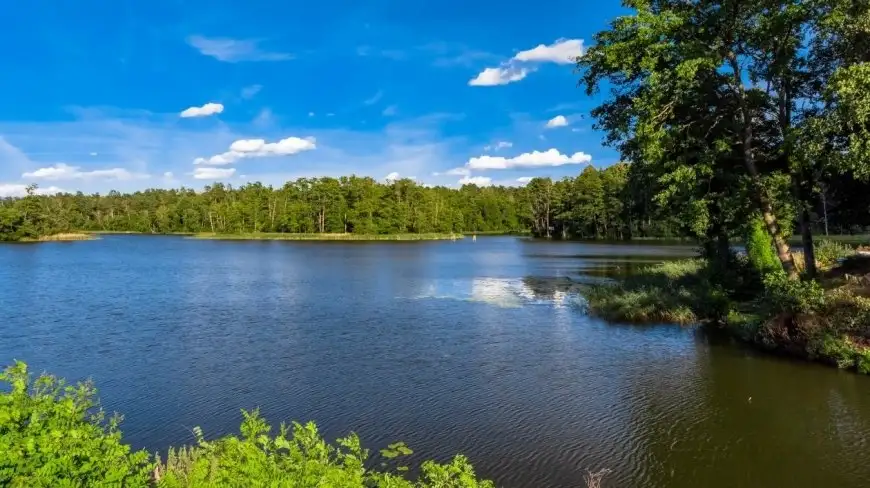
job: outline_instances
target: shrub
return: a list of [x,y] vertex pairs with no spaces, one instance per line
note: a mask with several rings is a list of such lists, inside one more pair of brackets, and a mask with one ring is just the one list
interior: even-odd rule
[[129,446],[121,443],[121,434],[118,428],[120,420],[118,416],[106,418],[102,411],[93,411],[96,405],[94,388],[89,382],[71,386],[52,376],[42,375],[32,381],[24,363],[18,362],[0,374],[0,383],[9,384],[9,390],[0,394],[0,486],[30,488],[67,486],[74,487],[143,487],[147,485],[149,469],[148,456],[144,451],[132,452]]
[[802,281],[790,279],[781,271],[766,274],[763,279],[766,292],[764,305],[770,309],[772,314],[784,312],[795,314],[807,314],[819,310],[825,303],[824,291],[817,281]]
[[[9,388],[0,388],[0,486],[14,488],[73,487],[174,488],[247,487],[302,488],[494,488],[490,481],[478,480],[471,465],[463,455],[446,464],[424,461],[417,481],[408,481],[401,475],[409,468],[396,465],[394,472],[367,469],[368,453],[354,434],[338,440],[335,446],[323,441],[314,423],[282,425],[277,435],[269,436],[271,428],[256,412],[243,412],[241,437],[229,436],[207,442],[200,428],[195,428],[196,446],[169,450],[166,462],[152,462],[145,451],[132,452],[121,440],[118,416],[106,419],[101,411],[91,412],[96,405],[94,387],[89,383],[70,386],[51,376],[43,375],[32,382],[24,363],[19,362],[0,373],[0,383]],[[412,452],[402,443],[396,443],[381,452],[383,457],[394,462]]]
[[764,275],[782,270],[782,267],[773,247],[771,238],[765,227],[763,221],[759,218],[755,218],[750,224],[745,244],[747,256],[753,267],[762,275]]
[[838,260],[854,255],[855,251],[852,247],[842,243],[830,240],[821,240],[814,244],[814,250],[816,261],[823,267],[829,267],[835,265]]

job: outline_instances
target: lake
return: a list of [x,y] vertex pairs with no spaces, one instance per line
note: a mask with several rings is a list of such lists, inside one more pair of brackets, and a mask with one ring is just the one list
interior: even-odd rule
[[585,315],[576,283],[599,279],[604,267],[630,268],[636,264],[692,254],[688,247],[547,242],[508,237],[489,237],[452,242],[373,243],[313,242],[221,242],[157,236],[106,236],[99,241],[0,246],[0,361],[7,365],[15,358],[69,379],[94,378],[105,410],[123,412],[125,439],[141,449],[158,450],[193,441],[192,426],[201,426],[208,437],[237,431],[241,408],[259,407],[269,421],[315,420],[328,440],[355,430],[374,453],[391,441],[405,441],[415,452],[411,462],[465,453],[480,473],[503,487],[581,487],[584,470],[612,469],[604,487],[864,487],[870,485],[870,378],[815,365],[760,355],[697,330],[667,325],[642,327],[612,324]]

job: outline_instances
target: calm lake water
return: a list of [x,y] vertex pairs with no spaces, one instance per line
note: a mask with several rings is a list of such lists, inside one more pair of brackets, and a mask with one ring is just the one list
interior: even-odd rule
[[501,237],[455,242],[407,243],[198,242],[174,237],[107,236],[100,241],[0,246],[0,361],[7,365],[14,358],[28,361],[34,371],[46,370],[71,379],[94,378],[105,408],[125,414],[124,435],[134,446],[155,450],[192,441],[191,427],[198,425],[211,437],[237,430],[241,408],[259,407],[270,421],[315,420],[329,440],[355,430],[373,452],[398,439],[415,449],[414,461],[465,452],[483,475],[506,487],[581,487],[584,469],[611,468],[606,487],[865,487],[870,485],[870,378],[803,363],[760,356],[692,330],[669,326],[639,327],[609,324],[585,315],[573,285],[599,275],[602,266],[617,263],[624,268],[634,263],[690,254],[690,248],[546,242]]

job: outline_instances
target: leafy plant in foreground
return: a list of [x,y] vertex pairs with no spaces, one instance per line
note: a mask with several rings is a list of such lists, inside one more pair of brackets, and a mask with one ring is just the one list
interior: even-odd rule
[[17,362],[0,374],[0,383],[9,384],[9,391],[0,393],[0,485],[15,488],[64,487],[131,487],[146,486],[150,469],[148,462],[149,456],[144,451],[132,452],[129,446],[121,442],[121,434],[118,429],[120,420],[117,416],[106,418],[102,411],[92,411],[96,405],[94,387],[89,382],[71,386],[52,376],[42,375],[32,381],[25,363]]
[[[456,456],[447,465],[426,460],[421,466],[419,479],[412,481],[403,477],[404,467],[397,467],[396,472],[368,469],[368,452],[354,433],[339,440],[333,446],[322,439],[314,423],[282,425],[276,435],[270,435],[271,428],[256,410],[244,413],[240,436],[229,436],[207,441],[201,429],[195,427],[196,445],[170,449],[165,462],[154,460],[144,451],[133,452],[128,445],[122,443],[118,416],[107,418],[96,408],[95,389],[89,382],[71,386],[52,376],[42,375],[33,381],[24,363],[18,361],[0,374],[0,486],[15,488],[110,488],[144,488],[149,487],[176,488],[261,487],[286,488],[493,488],[492,482],[478,479],[465,456]],[[381,453],[387,460],[409,455],[413,452],[403,442],[388,445]]]

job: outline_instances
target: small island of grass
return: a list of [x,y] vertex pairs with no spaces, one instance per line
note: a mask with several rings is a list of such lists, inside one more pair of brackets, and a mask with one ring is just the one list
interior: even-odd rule
[[60,233],[40,236],[35,238],[22,238],[20,242],[65,242],[80,241],[95,240],[99,238],[91,233],[67,232],[65,233]]
[[300,241],[417,241],[450,240],[462,239],[464,235],[456,233],[412,233],[390,234],[365,234],[343,233],[247,233],[233,234],[200,233],[189,236],[193,239],[212,240],[277,240]]

